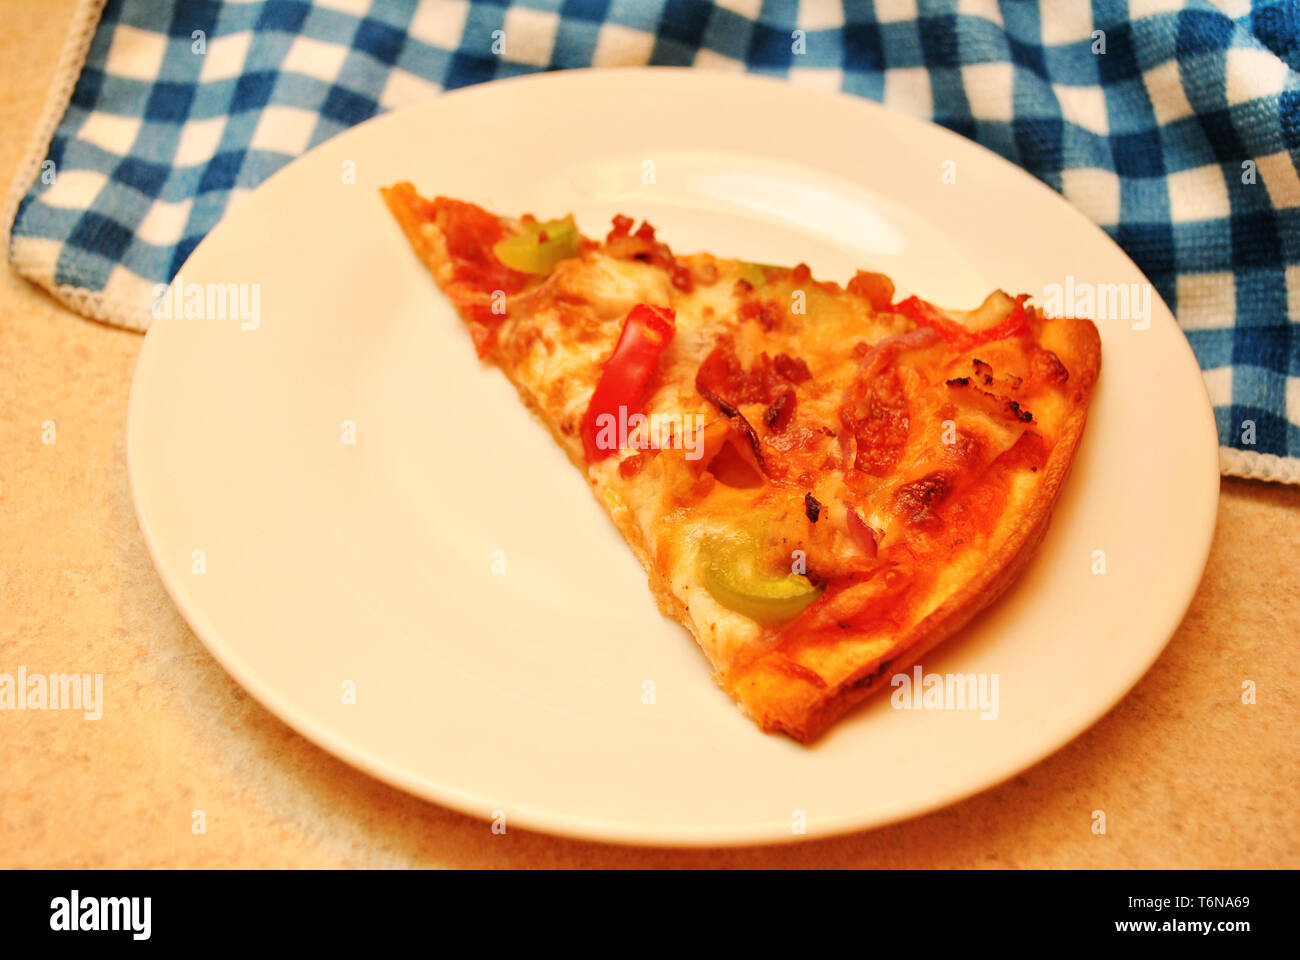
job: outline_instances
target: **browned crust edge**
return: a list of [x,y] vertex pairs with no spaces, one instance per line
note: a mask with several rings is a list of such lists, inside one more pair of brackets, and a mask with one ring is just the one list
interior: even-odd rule
[[924,655],[958,631],[1009,588],[1031,560],[1045,533],[1085,428],[1092,390],[1100,369],[1100,339],[1095,326],[1086,319],[1060,319],[1049,322],[1069,325],[1063,334],[1070,348],[1063,359],[1071,371],[1072,407],[1046,465],[1033,499],[1015,509],[1016,523],[1005,540],[982,567],[983,574],[971,580],[894,643],[887,651],[864,658],[841,682],[822,688],[776,667],[772,653],[756,662],[733,686],[733,691],[764,730],[782,732],[805,744],[817,738],[850,709],[888,685],[888,676],[908,671]]

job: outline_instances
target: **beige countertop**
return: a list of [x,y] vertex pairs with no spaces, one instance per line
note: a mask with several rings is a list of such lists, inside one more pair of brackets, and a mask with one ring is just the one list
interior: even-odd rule
[[[516,830],[494,836],[488,824],[411,797],[366,776],[304,740],[251,699],[215,662],[172,606],[147,555],[131,506],[124,457],[125,412],[131,377],[143,337],[79,318],[4,268],[0,280],[0,671],[102,672],[109,709],[93,723],[70,711],[0,712],[0,866],[818,866],[1211,867],[1300,865],[1300,488],[1224,480],[1215,539],[1203,582],[1184,621],[1156,665],[1115,709],[1078,739],[1018,777],[950,808],[888,828],[793,846],[696,851],[607,846]],[[38,3],[4,0],[0,4],[0,178],[12,176],[40,113],[73,7],[72,0]],[[1107,834],[1093,835],[1091,812],[1106,811]],[[45,420],[57,422],[57,443],[40,442]],[[1257,704],[1240,702],[1245,680],[1256,683]],[[192,833],[192,811],[205,811],[206,833]]]

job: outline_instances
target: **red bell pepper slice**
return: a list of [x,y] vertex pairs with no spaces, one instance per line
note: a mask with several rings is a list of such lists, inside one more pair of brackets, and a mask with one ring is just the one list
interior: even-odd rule
[[928,302],[913,296],[894,305],[890,309],[911,319],[919,325],[935,329],[957,352],[963,352],[981,344],[1020,335],[1028,330],[1028,319],[1023,305],[1030,295],[1022,294],[1016,297],[1015,304],[1007,318],[999,324],[985,330],[974,332],[944,316],[940,310]]
[[1029,294],[1020,294],[1015,299],[1015,303],[1008,317],[1000,323],[990,328],[974,334],[976,345],[1021,335],[1028,331],[1028,318],[1023,304],[1029,298]]
[[972,345],[973,337],[969,330],[944,316],[934,305],[914,295],[894,305],[891,312],[904,315],[921,326],[930,327],[940,334],[942,338],[960,352]]
[[606,363],[584,419],[582,434],[584,449],[588,462],[595,463],[614,453],[614,448],[598,444],[597,440],[600,430],[599,420],[602,415],[610,415],[618,421],[621,407],[623,418],[642,411],[645,390],[658,364],[660,356],[671,340],[675,331],[675,313],[672,309],[643,304],[638,304],[629,312],[612,355]]

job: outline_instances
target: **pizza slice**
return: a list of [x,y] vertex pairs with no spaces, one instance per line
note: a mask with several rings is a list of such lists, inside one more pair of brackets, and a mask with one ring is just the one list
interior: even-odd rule
[[893,282],[879,273],[859,272],[844,286],[814,279],[806,265],[785,268],[699,254],[676,256],[649,225],[619,215],[602,242],[583,236],[572,219],[505,218],[446,196],[427,200],[404,182],[382,192],[413,248],[465,321],[480,356],[499,367],[584,475],[648,573],[659,607],[691,632],[714,667],[716,679],[761,727],[807,742],[962,626],[1013,582],[1042,538],[1083,430],[1101,356],[1097,329],[1086,319],[1048,319],[1019,297],[996,291],[974,310],[955,314],[912,296],[896,301]]

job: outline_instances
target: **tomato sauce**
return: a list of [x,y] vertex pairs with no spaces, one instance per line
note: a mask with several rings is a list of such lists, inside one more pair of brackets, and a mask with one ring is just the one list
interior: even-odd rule
[[506,236],[506,231],[495,216],[474,204],[438,196],[432,203],[433,219],[445,237],[453,268],[453,281],[487,294],[499,290],[507,294],[517,293],[529,284],[529,276],[511,269],[500,262],[493,252],[493,246]]

